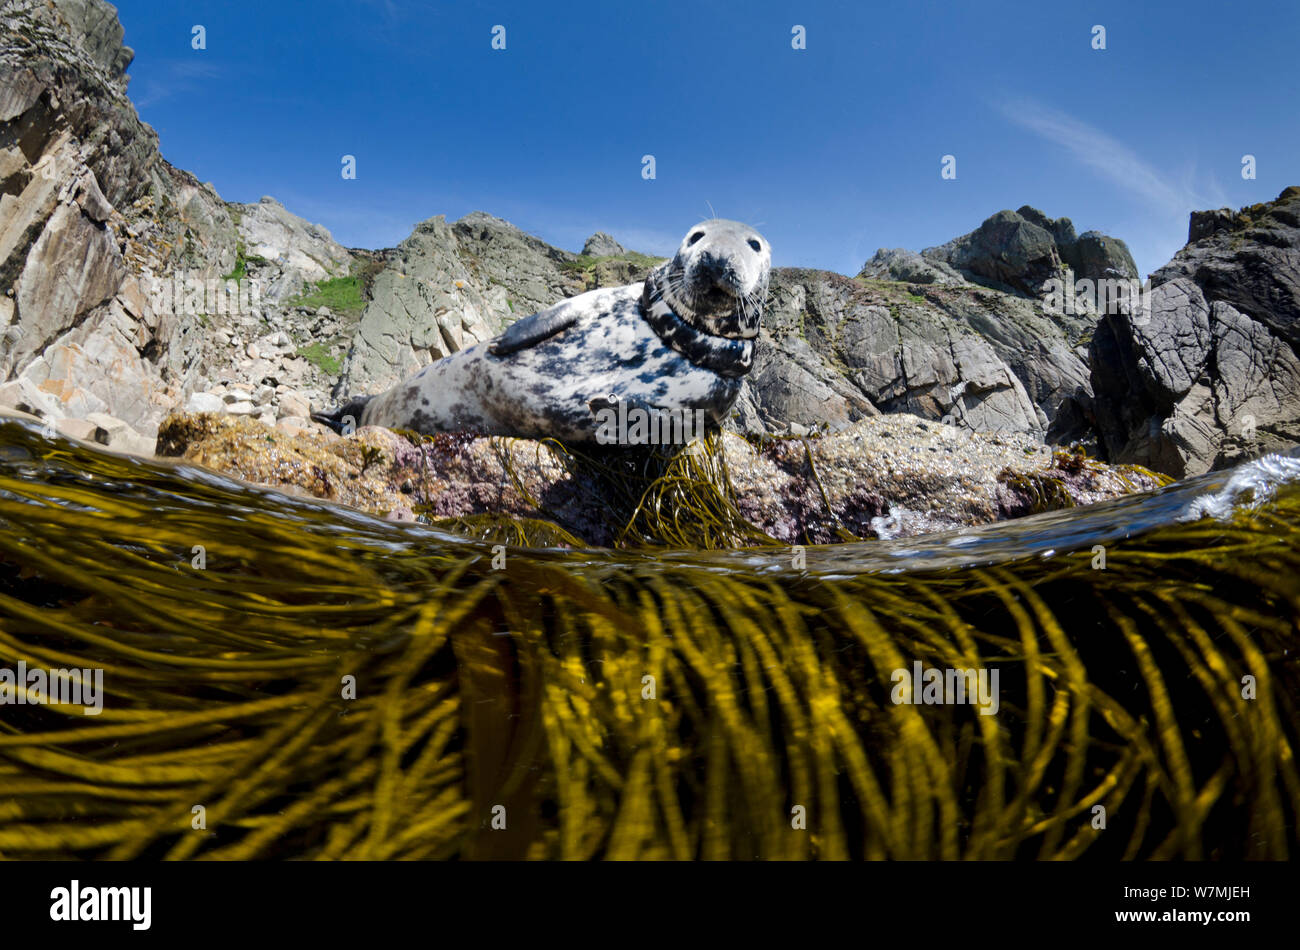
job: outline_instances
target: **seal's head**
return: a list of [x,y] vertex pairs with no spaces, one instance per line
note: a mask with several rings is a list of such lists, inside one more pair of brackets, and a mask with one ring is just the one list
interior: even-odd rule
[[686,233],[675,256],[652,275],[665,302],[683,319],[700,330],[711,335],[736,339],[749,339],[757,336],[768,285],[770,264],[770,245],[755,229],[739,222],[719,219],[702,221]]

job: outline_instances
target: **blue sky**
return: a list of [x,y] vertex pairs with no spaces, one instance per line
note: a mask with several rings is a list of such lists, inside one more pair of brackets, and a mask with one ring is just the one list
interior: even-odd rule
[[[992,212],[1025,204],[1127,240],[1143,275],[1164,264],[1185,241],[1189,210],[1266,201],[1300,180],[1300,69],[1293,45],[1300,32],[1300,2],[939,3],[691,2],[592,4],[387,0],[295,0],[291,2],[120,0],[119,13],[135,55],[129,91],[143,118],[158,130],[164,156],[238,202],[273,194],[292,211],[329,228],[342,244],[359,247],[395,246],[423,218],[487,210],[558,246],[577,251],[588,234],[602,229],[642,252],[669,253],[690,225],[711,214],[748,221],[769,237],[775,265],[822,267],[853,275],[879,246],[921,249],[969,231]],[[941,157],[956,156],[956,180],[941,179]],[[1240,176],[1244,154],[1257,157],[1257,180]],[[356,180],[340,176],[344,154],[357,156]],[[1106,26],[1107,50],[1090,48],[1095,24]],[[193,25],[206,27],[206,50],[191,49]],[[791,49],[793,25],[806,27],[806,50]],[[492,50],[492,28],[505,26],[506,50]],[[641,176],[644,154],[655,155],[656,180]]]

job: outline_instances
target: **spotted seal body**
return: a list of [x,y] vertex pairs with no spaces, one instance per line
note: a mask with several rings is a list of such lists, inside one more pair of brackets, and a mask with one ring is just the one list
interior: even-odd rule
[[352,399],[331,413],[312,413],[314,418],[339,430],[348,415],[358,425],[376,425],[432,433],[456,431],[534,438],[553,437],[565,442],[607,442],[610,408],[655,413],[688,413],[714,428],[727,416],[751,367],[770,267],[770,246],[754,229],[736,222],[713,219],[690,229],[673,259],[655,268],[643,283],[587,292],[517,321],[496,339],[449,355],[382,394]]

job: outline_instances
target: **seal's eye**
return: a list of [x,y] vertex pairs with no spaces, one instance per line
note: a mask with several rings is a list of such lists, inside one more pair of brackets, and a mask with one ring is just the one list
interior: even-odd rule
[[701,239],[704,235],[704,231],[698,231],[691,235],[688,241],[688,246],[694,244]]
[[749,239],[747,243],[755,252],[759,252],[761,249],[759,242],[755,239]]

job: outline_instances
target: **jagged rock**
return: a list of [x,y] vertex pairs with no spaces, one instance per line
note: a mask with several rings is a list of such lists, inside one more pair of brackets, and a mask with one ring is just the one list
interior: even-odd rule
[[1189,222],[1188,243],[1194,243],[1221,230],[1230,230],[1235,226],[1236,214],[1229,207],[1211,210],[1191,212]]
[[959,285],[968,283],[959,272],[942,260],[928,260],[916,252],[900,248],[886,249],[877,249],[874,256],[864,264],[858,275],[859,277],[898,281],[916,284]]
[[334,240],[328,230],[292,214],[272,197],[263,197],[258,203],[232,205],[239,218],[237,229],[247,248],[247,253],[276,262],[282,270],[295,272],[301,277],[298,282],[282,280],[275,285],[275,295],[268,293],[269,299],[281,299],[287,292],[296,293],[306,283],[347,274],[352,262],[352,255]]
[[16,312],[13,323],[22,331],[22,337],[12,351],[14,363],[21,367],[64,332],[72,328],[83,315],[115,294],[126,274],[112,233],[88,217],[74,201],[57,206],[30,252],[15,288]]
[[576,263],[576,255],[551,246],[504,220],[482,212],[471,212],[452,225],[457,240],[456,249],[467,264],[472,259],[474,267],[490,285],[498,285],[512,303],[502,318],[512,320],[551,306],[557,301],[588,289],[576,271],[566,269],[564,265]]
[[41,355],[29,363],[17,379],[34,406],[55,420],[64,417],[84,417],[90,412],[100,411],[109,412],[146,432],[155,430],[158,422],[171,407],[157,368],[141,357],[132,334],[138,331],[139,325],[128,317],[115,299],[97,310],[75,329],[44,349]]
[[1124,242],[1092,230],[1076,238],[1073,224],[1068,218],[1050,219],[1039,210],[1026,205],[1017,211],[1003,210],[985,220],[976,230],[940,246],[924,249],[921,254],[933,263],[946,263],[961,273],[1031,297],[1040,297],[1046,281],[1064,276],[1064,268],[1069,267],[1075,280],[1128,279],[1137,277],[1137,269]]
[[1090,362],[1099,439],[1110,460],[1143,464],[1179,477],[1238,463],[1247,458],[1300,445],[1300,361],[1295,350],[1300,340],[1300,188],[1287,188],[1276,201],[1235,212],[1194,212],[1188,228],[1195,239],[1152,276],[1150,317],[1141,311],[1105,314],[1091,343]]
[[[0,12],[0,30],[7,40],[0,49],[0,90],[7,90],[0,100],[0,121],[19,133],[27,155],[50,155],[50,139],[64,131],[79,143],[78,160],[89,166],[110,205],[121,208],[147,192],[155,164],[159,161],[156,133],[140,120],[126,96],[126,69],[134,55],[122,42],[123,32],[113,7],[101,0],[10,0]],[[64,163],[50,172],[60,179],[75,172],[77,163]]]
[[1232,216],[1230,225],[1185,246],[1173,259],[1150,276],[1153,287],[1182,276],[1194,280],[1209,301],[1223,300],[1265,326],[1295,349],[1300,348],[1300,186],[1286,188],[1275,201],[1251,206]]
[[[1044,434],[1049,421],[1032,403],[1022,382],[991,345],[966,322],[963,304],[917,297],[899,283],[852,280],[826,271],[774,269],[755,368],[744,386],[762,424],[771,431],[785,431],[790,423],[816,428],[828,423],[834,429],[878,412],[908,412],[934,419],[945,418],[977,430]],[[1056,379],[1050,388],[1067,396],[1082,374],[1082,364],[1070,354],[1063,332],[1043,318],[1040,327],[1057,346],[1056,355],[1067,366],[1071,360],[1079,366],[1068,383]]]
[[204,348],[193,318],[156,312],[149,303],[148,277],[168,267],[196,268],[201,275],[217,275],[234,264],[236,235],[223,203],[213,190],[161,160],[154,131],[140,121],[126,94],[125,69],[132,57],[113,8],[100,0],[10,0],[0,14],[0,126],[0,162],[0,286],[11,294],[0,308],[0,379],[12,378],[34,407],[54,420],[102,409],[150,432],[200,370]]
[[[535,263],[538,241],[517,231],[507,235],[508,224],[486,215],[469,215],[453,228],[440,215],[423,222],[397,249],[390,262],[373,280],[370,300],[357,327],[336,394],[383,391],[438,358],[495,336],[510,319],[533,311],[525,309],[513,315],[503,288],[489,286],[470,266],[461,247],[461,233],[472,231],[485,258],[475,258],[475,269],[480,272],[493,263],[521,281]],[[522,254],[516,244],[531,249]]]
[[582,255],[591,257],[610,256],[618,256],[626,253],[626,249],[611,236],[603,232],[596,232],[587,239],[582,250]]
[[923,250],[922,255],[933,260],[950,264],[953,268],[989,279],[1028,295],[1036,295],[1045,281],[1060,276],[1062,262],[1052,233],[1012,211],[1001,211],[988,218],[974,231],[944,245]]

